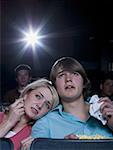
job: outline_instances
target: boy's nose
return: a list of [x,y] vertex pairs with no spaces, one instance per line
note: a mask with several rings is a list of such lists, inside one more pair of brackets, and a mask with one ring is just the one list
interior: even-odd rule
[[66,75],[66,81],[71,81],[71,74],[69,73],[67,74]]

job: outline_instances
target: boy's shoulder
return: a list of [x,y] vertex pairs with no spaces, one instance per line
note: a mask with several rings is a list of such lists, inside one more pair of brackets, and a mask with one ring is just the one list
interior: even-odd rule
[[49,112],[43,117],[40,119],[42,120],[54,118],[56,117],[56,119],[59,115],[60,117],[60,112],[62,108],[61,107],[63,106],[58,105],[58,106]]

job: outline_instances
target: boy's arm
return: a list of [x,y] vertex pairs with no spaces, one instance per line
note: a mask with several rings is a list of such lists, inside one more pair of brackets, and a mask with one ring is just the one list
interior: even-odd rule
[[107,97],[104,98],[103,97],[101,101],[105,102],[102,104],[100,109],[102,113],[103,117],[105,117],[107,120],[107,124],[112,131],[113,131],[113,102]]

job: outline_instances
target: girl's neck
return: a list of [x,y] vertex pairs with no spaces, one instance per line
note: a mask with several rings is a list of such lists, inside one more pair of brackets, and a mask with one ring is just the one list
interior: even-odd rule
[[27,118],[27,116],[23,115],[20,120],[21,121],[18,121],[14,128],[11,130],[17,133],[18,132],[24,128],[26,126],[27,126],[28,123],[30,119]]

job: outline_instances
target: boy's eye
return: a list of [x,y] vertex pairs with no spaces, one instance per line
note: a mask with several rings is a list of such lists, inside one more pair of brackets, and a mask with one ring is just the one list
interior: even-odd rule
[[80,74],[77,72],[73,72],[73,74],[78,76]]
[[63,77],[64,74],[62,73],[63,74],[59,74],[58,77],[59,78]]

